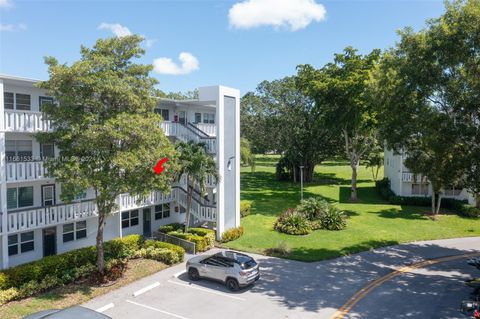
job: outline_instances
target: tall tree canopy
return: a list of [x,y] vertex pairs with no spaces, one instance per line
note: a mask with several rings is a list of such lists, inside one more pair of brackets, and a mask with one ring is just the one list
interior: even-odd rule
[[372,101],[369,86],[370,75],[379,58],[380,50],[374,50],[366,55],[357,54],[357,50],[347,47],[342,54],[336,54],[333,62],[326,65],[320,69],[315,69],[309,65],[299,65],[298,70],[298,85],[315,102],[316,108],[321,109],[324,115],[322,126],[326,127],[331,132],[342,137],[346,155],[349,160],[352,171],[351,196],[352,201],[357,201],[357,170],[362,159],[366,158],[374,148],[377,141],[377,128],[378,124],[376,110]]
[[[440,18],[430,20],[426,28],[416,33],[409,27],[400,32],[401,39],[397,46],[386,53],[372,81],[381,116],[381,132],[389,147],[399,152],[404,151],[408,158],[405,165],[415,172],[425,174],[433,187],[432,208],[435,201],[435,194],[441,197],[442,189],[456,184],[467,187],[479,198],[480,190],[479,146],[480,140],[480,0],[474,0],[446,2],[446,11]],[[480,207],[480,200],[476,201]]]
[[[338,142],[334,135],[322,125],[322,111],[311,98],[302,93],[297,87],[295,77],[285,77],[285,78],[269,82],[265,81],[259,84],[256,91],[248,94],[243,98],[248,97],[248,111],[252,121],[257,121],[252,132],[252,144],[258,146],[258,139],[262,139],[260,143],[267,142],[266,149],[275,150],[283,155],[284,161],[289,177],[295,181],[300,181],[300,166],[304,166],[304,181],[311,181],[313,176],[313,170],[316,165],[330,156],[335,152]],[[254,132],[261,132],[258,136],[254,136]],[[245,117],[241,117],[243,122]]]
[[[153,189],[168,193],[177,168],[176,152],[160,127],[161,117],[153,112],[157,102],[154,86],[156,80],[148,76],[153,66],[134,63],[134,59],[142,56],[145,52],[140,46],[142,38],[138,35],[98,40],[92,48],[81,47],[81,58],[70,66],[58,63],[54,57],[46,58],[50,78],[38,86],[47,90],[49,95],[55,97],[57,103],[45,106],[43,111],[52,123],[53,132],[38,134],[38,140],[56,143],[60,150],[60,156],[47,162],[48,173],[62,184],[62,198],[68,201],[81,191],[92,188],[96,195],[95,201],[98,207],[97,264],[99,272],[103,274],[104,264],[103,233],[106,217],[117,209],[116,200],[117,196],[127,192],[133,195],[148,195]],[[158,160],[169,157],[162,174],[156,175],[152,169]]]

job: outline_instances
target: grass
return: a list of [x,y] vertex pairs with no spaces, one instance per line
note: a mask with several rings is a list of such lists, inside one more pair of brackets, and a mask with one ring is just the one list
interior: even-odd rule
[[295,207],[300,202],[300,185],[287,182],[275,181],[275,166],[278,156],[257,156],[255,173],[251,172],[249,167],[242,168],[241,177],[241,199],[253,201],[252,215],[241,219],[246,233],[240,238],[225,245],[231,248],[262,254],[266,250],[287,245],[289,253],[284,257],[304,261],[318,261],[367,250],[378,247],[420,240],[475,236],[480,235],[480,220],[461,217],[453,214],[441,214],[436,222],[424,215],[429,212],[430,207],[415,207],[392,205],[382,200],[376,192],[370,171],[363,167],[359,168],[358,203],[349,203],[351,168],[344,162],[326,162],[315,169],[314,182],[304,185],[304,197],[317,196],[334,203],[349,215],[347,229],[340,231],[317,230],[306,236],[296,236],[278,233],[272,229],[277,215],[289,207]]
[[157,272],[166,268],[166,265],[158,261],[143,259],[135,259],[129,261],[127,269],[123,277],[116,281],[113,285],[105,286],[93,286],[85,283],[81,284],[72,284],[57,288],[42,294],[21,300],[8,303],[0,307],[0,317],[3,319],[18,319],[29,314],[48,309],[59,309],[83,303],[98,296],[119,288],[139,279]]

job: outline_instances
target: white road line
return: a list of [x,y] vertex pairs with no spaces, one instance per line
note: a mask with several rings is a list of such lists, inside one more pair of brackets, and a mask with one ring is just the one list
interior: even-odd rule
[[108,304],[102,307],[97,309],[96,311],[102,313],[105,311],[114,307],[114,305],[115,304],[112,303]]
[[179,272],[178,272],[173,275],[173,277],[177,278],[181,275],[187,272],[184,270]]
[[168,280],[169,283],[173,283],[174,284],[183,286],[199,290],[213,294],[219,295],[225,297],[241,301],[246,301],[246,299],[230,295],[225,293],[219,292],[209,289],[204,288],[194,285],[190,284],[186,284],[177,282],[170,280]]
[[176,318],[183,319],[188,319],[188,318],[172,313],[158,309],[153,307],[135,302],[128,300],[126,300],[126,302],[142,307],[168,315]]
[[134,292],[133,295],[135,297],[144,293],[150,290],[159,286],[160,286],[160,283],[158,282],[156,282],[148,286]]

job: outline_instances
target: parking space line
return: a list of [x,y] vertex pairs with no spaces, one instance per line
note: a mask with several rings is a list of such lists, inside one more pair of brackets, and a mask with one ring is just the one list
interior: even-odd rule
[[105,311],[114,307],[114,304],[112,303],[110,303],[100,308],[96,309],[97,312],[103,313]]
[[128,300],[126,300],[126,302],[148,309],[165,314],[176,318],[183,319],[190,319],[182,316],[172,313],[156,308],[146,305],[135,302]]
[[241,301],[246,301],[246,299],[240,297],[232,296],[228,294],[220,292],[215,291],[207,288],[200,287],[196,285],[190,284],[186,284],[177,282],[170,280],[167,281],[170,283],[172,283],[178,285],[203,291],[209,293],[218,295],[229,298]]
[[137,297],[137,296],[142,294],[146,292],[159,286],[160,286],[160,283],[158,282],[156,282],[148,286],[134,292],[133,295],[133,296]]

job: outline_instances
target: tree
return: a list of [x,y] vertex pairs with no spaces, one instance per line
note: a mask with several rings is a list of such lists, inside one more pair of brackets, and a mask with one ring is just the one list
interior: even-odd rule
[[161,91],[160,90],[159,96],[163,98],[171,99],[176,100],[193,100],[198,99],[199,95],[198,89],[196,89],[192,91],[188,91],[184,93],[179,91],[177,92],[173,92],[165,93]]
[[379,172],[384,163],[384,150],[381,144],[377,142],[370,152],[367,156],[366,161],[366,169],[370,168],[372,173],[372,177],[374,181],[377,181]]
[[215,181],[219,181],[220,177],[214,159],[206,152],[205,147],[201,142],[197,144],[191,141],[187,142],[177,142],[176,149],[179,153],[179,162],[180,166],[179,173],[179,177],[185,174],[187,182],[187,207],[185,223],[185,232],[187,232],[190,224],[191,204],[192,204],[193,194],[196,186],[198,187],[199,193],[203,195],[205,193],[206,183],[209,174],[211,175]]
[[478,38],[480,27],[480,0],[475,0],[446,2],[446,11],[440,18],[430,20],[425,29],[415,32],[409,27],[400,32],[401,40],[396,46],[385,54],[379,67],[374,73],[375,98],[381,112],[381,132],[389,147],[395,150],[405,152],[411,159],[406,164],[409,168],[427,176],[433,187],[432,212],[439,212],[433,209],[434,198],[441,189],[457,183],[466,187],[480,198],[480,180],[478,169],[478,158],[480,122],[480,101],[478,97],[480,90],[480,77],[479,60],[480,42]]
[[284,158],[280,163],[287,163],[286,169],[289,179],[295,182],[300,182],[300,166],[304,166],[304,182],[310,182],[313,178],[314,167],[330,156],[335,153],[339,141],[321,124],[322,111],[311,98],[302,93],[297,87],[295,77],[284,77],[286,78],[269,82],[265,81],[259,84],[255,92],[249,94],[251,115],[256,115],[266,120],[268,139],[272,144],[274,149],[281,153]]
[[250,142],[245,138],[243,136],[240,140],[240,153],[241,161],[242,165],[248,166],[252,166],[251,167],[253,173],[255,169],[255,154],[252,153],[251,146]]
[[351,201],[357,201],[357,171],[361,160],[371,152],[375,145],[377,138],[377,123],[376,110],[369,94],[369,81],[371,72],[379,58],[380,50],[374,50],[366,55],[357,54],[357,50],[347,46],[343,53],[335,55],[334,62],[329,63],[320,69],[316,70],[310,65],[298,65],[298,84],[308,96],[314,100],[317,107],[321,108],[324,112],[323,125],[343,138],[346,156],[349,160],[352,171],[351,190]]
[[[81,58],[70,66],[60,63],[52,56],[45,59],[48,66],[49,80],[38,84],[59,102],[44,106],[42,111],[51,122],[54,131],[50,133],[41,133],[36,137],[42,142],[54,142],[60,150],[60,157],[49,160],[46,164],[49,174],[62,184],[62,200],[70,201],[80,192],[92,187],[96,196],[95,201],[98,208],[98,227],[96,239],[98,272],[104,274],[104,256],[103,233],[107,216],[117,210],[116,197],[123,193],[145,196],[155,189],[165,193],[170,191],[170,184],[177,170],[176,153],[160,127],[161,117],[153,112],[157,102],[154,87],[156,80],[148,76],[153,66],[134,63],[133,59],[144,55],[144,50],[140,47],[141,37],[133,35],[119,38],[99,39],[92,48],[81,47]],[[152,169],[158,160],[168,156],[163,173],[157,176]]]

